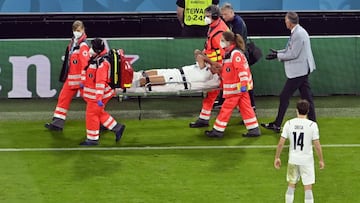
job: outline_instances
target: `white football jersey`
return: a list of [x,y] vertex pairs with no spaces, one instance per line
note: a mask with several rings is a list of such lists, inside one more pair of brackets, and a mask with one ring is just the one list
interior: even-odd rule
[[286,139],[289,139],[290,142],[289,147],[289,163],[299,165],[308,165],[314,163],[313,152],[312,146],[313,140],[319,140],[319,130],[316,122],[314,122],[305,118],[294,118],[287,121],[284,126],[281,136]]
[[200,69],[197,65],[193,64],[195,65],[190,65],[182,67],[183,70],[186,77],[186,80],[191,83],[194,82],[206,82],[212,79],[213,74],[206,68]]

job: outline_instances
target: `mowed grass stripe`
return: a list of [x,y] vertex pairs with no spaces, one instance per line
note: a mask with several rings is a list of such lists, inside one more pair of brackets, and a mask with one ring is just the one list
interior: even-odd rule
[[[175,115],[181,116],[181,114],[172,112],[171,110],[142,110],[136,109],[138,110],[108,110],[109,113],[116,118],[122,118],[131,119],[138,118],[141,112],[141,117],[146,119],[151,118],[173,118],[177,116]],[[35,111],[31,112],[1,112],[0,120],[19,120],[23,121],[30,120],[32,121],[37,120],[48,120],[52,118],[53,112],[51,111]],[[360,108],[316,108],[317,117],[341,117],[356,118],[360,117]],[[258,116],[263,118],[274,117],[277,112],[277,108],[262,109],[260,108],[256,110]],[[85,119],[85,111],[69,111],[68,116],[68,120],[72,120]],[[190,112],[188,111],[183,113],[186,117],[191,116],[196,117],[198,114],[198,110]],[[296,116],[294,108],[288,108],[286,116],[292,117]],[[212,113],[214,118],[218,114],[218,110],[214,110]],[[233,116],[238,116],[238,111],[234,109]]]
[[[54,151],[123,151],[146,150],[198,150],[205,149],[203,150],[214,149],[269,149],[276,148],[276,145],[245,145],[243,146],[179,146],[157,147],[91,147],[69,148],[6,148],[0,149],[0,152],[21,152]],[[326,144],[321,146],[324,148],[356,148],[360,147],[360,144]],[[287,147],[289,146],[284,146]]]

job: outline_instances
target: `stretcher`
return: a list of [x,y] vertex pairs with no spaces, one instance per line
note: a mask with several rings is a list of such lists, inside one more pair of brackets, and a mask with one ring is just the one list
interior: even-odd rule
[[203,94],[207,92],[215,89],[219,89],[219,79],[217,76],[205,82],[191,82],[187,81],[173,82],[168,82],[165,84],[147,83],[142,87],[138,87],[134,86],[130,88],[124,89],[126,90],[120,89],[116,89],[116,94],[120,99],[124,97],[136,97],[165,96],[173,96],[196,95]]
[[139,114],[138,118],[141,120],[142,115],[141,98],[146,97],[157,97],[180,96],[199,96],[206,97],[207,92],[215,90],[220,90],[219,85],[219,79],[217,76],[205,82],[190,82],[186,81],[178,82],[168,82],[165,84],[158,84],[149,82],[142,87],[134,87],[128,88],[124,90],[119,88],[115,90],[116,95],[120,101],[121,101],[127,98],[134,97],[138,98]]

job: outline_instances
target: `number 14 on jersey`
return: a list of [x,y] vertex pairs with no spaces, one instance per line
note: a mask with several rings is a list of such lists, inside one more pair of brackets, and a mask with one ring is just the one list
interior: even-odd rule
[[301,152],[302,151],[304,146],[304,134],[303,132],[297,133],[298,132],[293,132],[294,144],[294,149],[295,151],[297,147],[300,147]]

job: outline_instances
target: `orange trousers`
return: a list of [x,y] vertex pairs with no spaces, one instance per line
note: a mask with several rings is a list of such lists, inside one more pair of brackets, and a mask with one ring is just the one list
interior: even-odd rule
[[249,93],[245,92],[243,93],[226,98],[223,104],[214,124],[214,129],[215,129],[219,131],[224,132],[227,125],[232,115],[233,111],[236,106],[238,106],[245,125],[247,129],[252,129],[258,127],[258,123],[253,107],[252,109]]
[[71,102],[74,96],[76,96],[77,93],[79,89],[77,88],[74,89],[70,88],[70,87],[67,82],[65,82],[61,90],[59,95],[58,100],[54,113],[53,117],[56,118],[58,118],[64,120],[66,119],[67,113],[70,107]]
[[211,115],[211,111],[213,107],[214,103],[217,98],[217,97],[220,92],[220,90],[213,90],[209,92],[208,92],[206,97],[203,99],[201,112],[200,113],[199,118],[206,120],[209,120]]
[[87,138],[91,140],[98,140],[99,138],[99,132],[100,124],[109,129],[112,130],[117,124],[116,120],[108,113],[105,111],[105,107],[108,102],[112,97],[108,97],[110,98],[103,99],[102,101],[104,105],[102,107],[98,106],[97,101],[88,99],[86,100],[87,104],[86,109],[86,130]]

